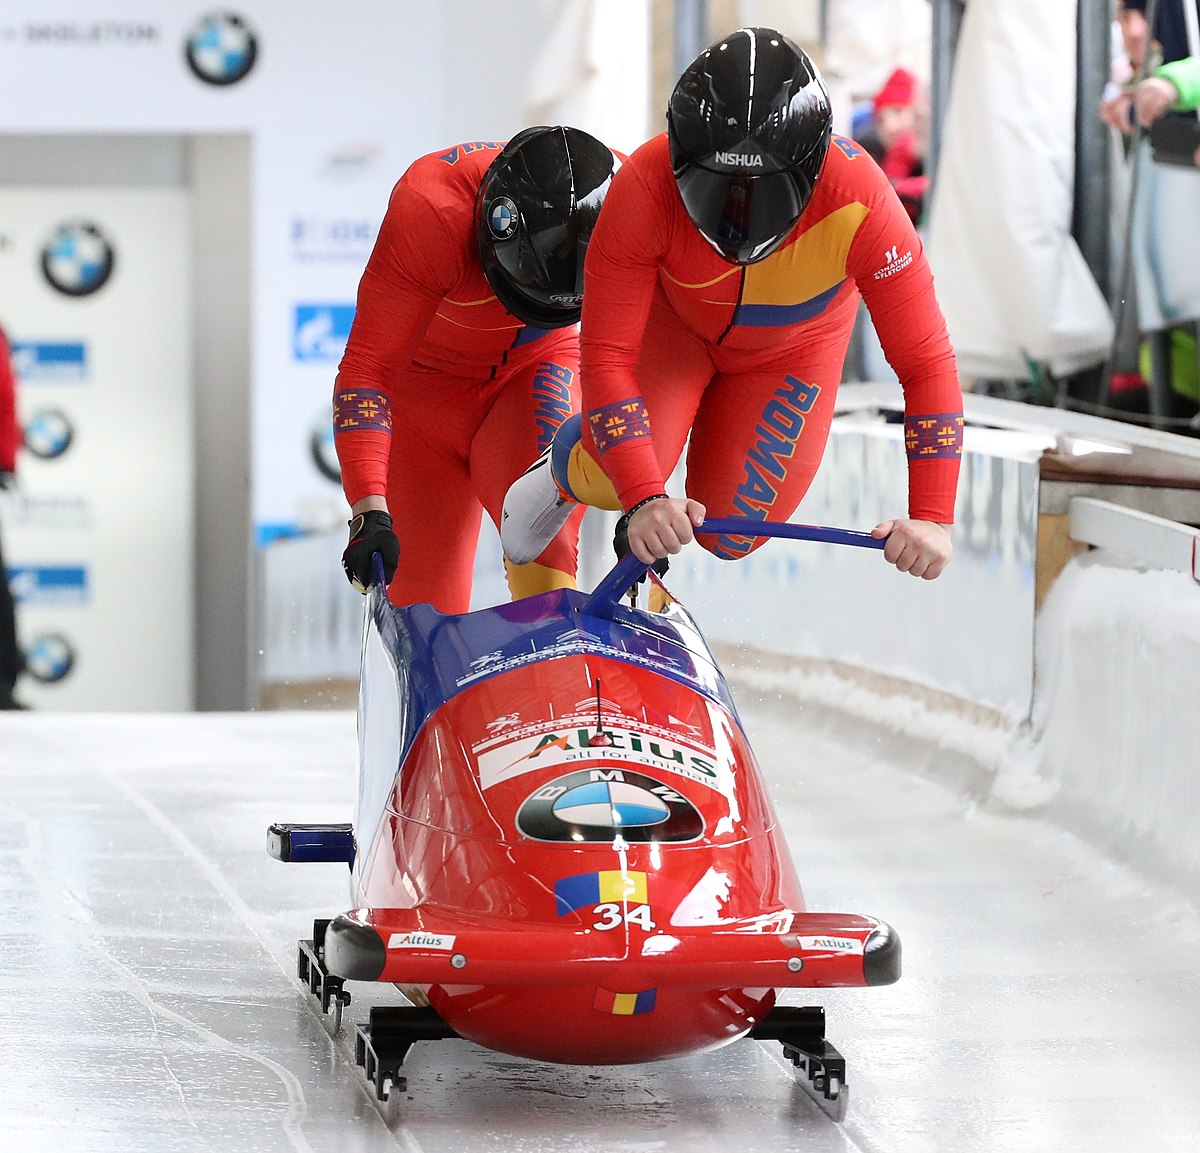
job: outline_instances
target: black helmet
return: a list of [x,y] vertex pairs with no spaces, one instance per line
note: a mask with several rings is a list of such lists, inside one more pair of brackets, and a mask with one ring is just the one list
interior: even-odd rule
[[684,71],[669,100],[667,118],[671,163],[683,203],[694,225],[726,261],[747,265],[768,256],[786,237],[809,202],[831,140],[831,110],[827,91],[817,68],[805,52],[784,35],[770,28],[741,28],[704,52]]
[[484,174],[476,199],[476,232],[483,271],[496,296],[513,315],[534,327],[553,328],[574,324],[580,319],[583,284],[584,254],[602,202],[619,161],[607,147],[587,133],[573,128],[540,126],[525,129],[509,141]]

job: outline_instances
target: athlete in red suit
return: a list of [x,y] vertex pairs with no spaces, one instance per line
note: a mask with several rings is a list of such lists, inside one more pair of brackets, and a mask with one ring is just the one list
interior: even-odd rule
[[[917,577],[936,578],[951,558],[950,533],[962,446],[962,399],[955,363],[919,237],[884,173],[853,141],[830,136],[828,97],[811,61],[780,33],[744,28],[703,54],[682,77],[669,105],[669,132],[640,147],[617,174],[589,247],[582,327],[583,422],[565,424],[554,445],[508,492],[502,534],[507,556],[518,561],[570,513],[573,499],[626,512],[630,548],[645,562],[679,551],[706,514],[784,520],[799,506],[822,457],[858,300],[864,298],[904,391],[909,480],[909,515],[876,526],[888,560]],[[690,433],[686,500],[667,498],[665,485]],[[700,542],[722,558],[746,555],[761,540],[718,536]]]
[[[445,612],[467,612],[482,509],[498,524],[504,493],[525,462],[548,444],[562,421],[578,408],[578,334],[583,254],[616,162],[605,145],[575,128],[530,128],[508,143],[478,142],[458,145],[416,160],[396,185],[359,288],[356,314],[334,389],[334,432],[344,491],[351,508],[351,539],[342,561],[351,580],[360,588],[369,582],[374,553],[383,559],[391,600],[398,604],[428,602]],[[574,584],[578,518],[529,564],[506,566],[514,597]]]

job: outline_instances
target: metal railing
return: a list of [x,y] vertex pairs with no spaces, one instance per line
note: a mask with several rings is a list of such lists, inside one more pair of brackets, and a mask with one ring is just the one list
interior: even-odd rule
[[1200,529],[1095,498],[1075,497],[1069,502],[1069,532],[1073,541],[1119,553],[1133,560],[1139,567],[1184,572],[1200,583]]

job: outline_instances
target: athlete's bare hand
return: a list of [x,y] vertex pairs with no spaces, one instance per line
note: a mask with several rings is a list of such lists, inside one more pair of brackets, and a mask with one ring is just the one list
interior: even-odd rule
[[640,508],[631,516],[628,526],[628,538],[631,552],[643,563],[650,564],[660,558],[679,553],[682,547],[694,539],[693,527],[702,524],[706,514],[705,506],[692,499],[664,498],[651,501]]
[[887,538],[883,556],[900,571],[927,580],[932,580],[939,576],[950,562],[953,551],[950,525],[920,520],[894,519],[879,523],[870,534],[877,539]]

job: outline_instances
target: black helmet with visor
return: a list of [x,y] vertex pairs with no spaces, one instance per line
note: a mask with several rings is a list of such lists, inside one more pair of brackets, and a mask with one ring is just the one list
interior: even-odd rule
[[809,202],[830,145],[832,126],[830,103],[823,79],[809,56],[781,32],[768,28],[741,28],[705,51],[682,74],[669,101],[667,119],[671,163],[682,201],[694,225],[724,260],[744,266],[765,258],[783,242]]
[[479,255],[485,276],[499,300],[514,316],[534,327],[555,328],[577,323],[581,314],[585,252],[603,200],[619,161],[605,145],[587,133],[571,127],[540,126],[528,128],[513,137],[484,173],[476,198],[475,221]]

